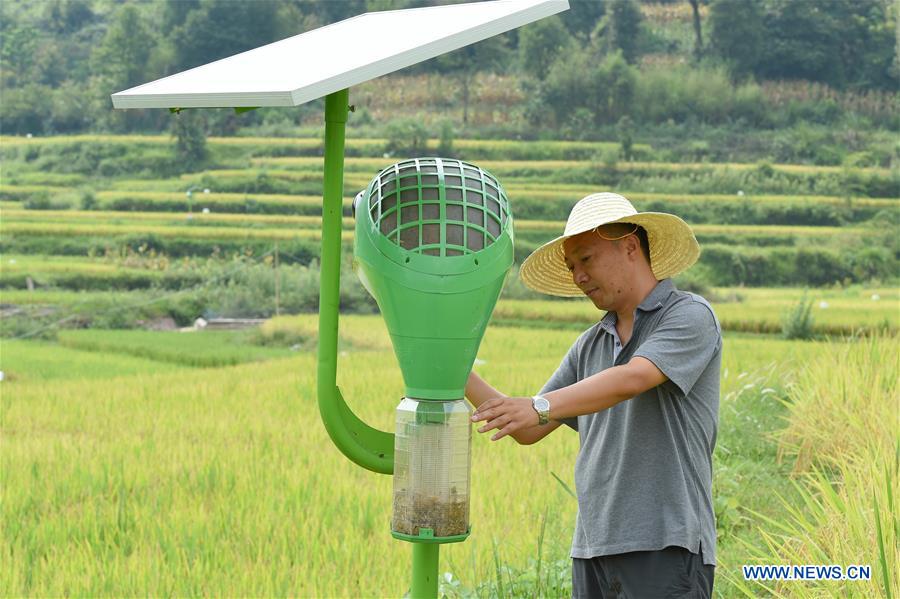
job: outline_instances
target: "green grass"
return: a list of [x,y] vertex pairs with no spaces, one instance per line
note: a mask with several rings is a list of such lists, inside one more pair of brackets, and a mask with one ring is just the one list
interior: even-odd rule
[[0,369],[4,374],[3,386],[62,379],[69,380],[106,379],[114,377],[142,375],[151,372],[163,373],[184,370],[184,366],[175,362],[162,363],[156,360],[138,357],[119,351],[104,352],[75,349],[48,342],[3,340],[3,350],[0,356]]
[[53,289],[49,290],[40,289],[33,291],[22,289],[1,289],[0,296],[2,302],[21,306],[48,305],[55,305],[67,309],[79,304],[87,304],[101,300],[109,300],[114,299],[120,303],[128,305],[139,303],[148,300],[143,292],[64,290]]
[[186,366],[205,367],[218,367],[290,356],[293,352],[285,348],[261,347],[247,343],[247,333],[232,331],[164,332],[137,330],[68,330],[59,332],[59,341],[62,346],[80,350],[122,354]]

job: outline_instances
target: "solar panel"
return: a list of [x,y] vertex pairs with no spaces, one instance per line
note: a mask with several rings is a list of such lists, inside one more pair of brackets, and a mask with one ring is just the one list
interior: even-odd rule
[[446,53],[568,9],[568,0],[494,0],[494,1],[367,13],[117,93],[111,95],[114,108],[162,108],[295,106]]

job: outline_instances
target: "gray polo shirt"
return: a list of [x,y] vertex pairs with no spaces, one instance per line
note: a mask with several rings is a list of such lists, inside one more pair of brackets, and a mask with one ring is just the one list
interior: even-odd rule
[[641,356],[652,361],[670,380],[607,410],[563,421],[579,432],[580,445],[575,467],[578,508],[571,557],[586,558],[636,551],[658,550],[674,545],[702,554],[704,564],[715,565],[716,533],[712,494],[712,456],[717,432],[722,341],[720,324],[707,300],[695,294],[678,290],[669,278],[659,282],[636,310],[631,339],[622,347],[615,328],[616,314],[612,311],[578,338],[541,392],[545,393],[574,383],[610,367],[627,363],[632,357]]

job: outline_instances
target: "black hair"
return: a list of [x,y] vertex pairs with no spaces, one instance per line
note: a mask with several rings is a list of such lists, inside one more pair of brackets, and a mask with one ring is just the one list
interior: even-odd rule
[[638,226],[635,233],[640,241],[640,245],[649,265],[651,263],[649,241],[647,232],[642,226]]
[[[601,227],[614,227],[619,228],[618,225],[621,225],[625,227],[636,227],[633,233],[638,239],[643,253],[649,265],[651,263],[649,241],[647,231],[641,226],[634,223],[621,222],[619,223],[613,223],[606,225],[601,225]],[[618,243],[621,240],[613,240],[614,243]],[[625,235],[627,238],[628,234]]]

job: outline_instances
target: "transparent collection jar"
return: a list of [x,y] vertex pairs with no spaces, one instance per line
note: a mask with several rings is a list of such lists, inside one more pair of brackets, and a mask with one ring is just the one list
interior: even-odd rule
[[465,400],[443,401],[419,400],[404,398],[397,409],[393,485],[393,505],[392,532],[409,537],[436,538],[456,537],[469,534],[469,497],[471,454],[471,409]]

